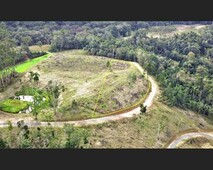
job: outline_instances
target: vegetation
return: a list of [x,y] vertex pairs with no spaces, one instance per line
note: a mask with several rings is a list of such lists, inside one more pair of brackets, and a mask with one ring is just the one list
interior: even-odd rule
[[49,53],[50,45],[45,45],[39,44],[41,45],[35,45],[29,46],[29,48],[32,53],[45,52],[47,53],[48,51]]
[[[206,116],[212,121],[213,115],[213,26],[211,21],[164,21],[166,22],[152,21],[147,22],[139,21],[134,21],[122,22],[118,21],[108,22],[69,22],[57,21],[21,22],[8,21],[0,23],[0,89],[2,98],[9,97],[16,93],[19,94],[30,94],[35,97],[35,101],[41,101],[45,95],[46,99],[42,107],[34,110],[34,115],[42,120],[50,119],[57,114],[57,120],[63,120],[78,119],[96,117],[102,116],[106,113],[132,104],[138,100],[144,92],[144,88],[147,87],[147,83],[139,73],[134,69],[130,63],[119,61],[114,59],[138,62],[150,74],[154,76],[160,86],[162,93],[160,100],[171,107],[177,107],[181,109],[188,109]],[[160,139],[162,132],[165,128],[170,117],[164,114],[158,117],[158,121],[155,125],[157,140],[163,143]],[[74,133],[75,138],[69,136],[66,141],[64,147],[73,148],[79,147],[80,133]],[[41,83],[30,84],[24,80],[24,76],[19,73],[23,73],[30,69],[34,70],[30,75],[32,80],[36,82],[40,81],[39,76],[33,73],[40,71],[43,73]],[[146,125],[147,117],[151,118],[149,113],[145,114],[141,114],[137,121],[143,129]],[[1,101],[1,109],[12,109],[13,99]],[[24,137],[19,147],[26,147],[30,146],[29,137]],[[49,83],[46,90],[44,87],[51,80],[55,80],[58,82],[63,82],[63,85]],[[8,147],[4,139],[0,139],[0,147]],[[164,109],[158,108],[161,112],[173,113],[163,105]],[[53,52],[57,52],[53,57],[47,58],[52,54],[45,54],[49,50]],[[193,24],[201,24],[202,29],[197,30]],[[180,26],[190,28],[186,31],[180,31]],[[141,105],[141,113],[146,113],[146,108]],[[23,76],[23,82],[17,82],[17,78]],[[48,109],[51,105],[54,109],[54,113]],[[39,64],[38,68],[33,68],[37,63]],[[81,50],[66,51],[65,50],[78,49]],[[152,128],[151,122],[147,127]],[[25,128],[26,134],[28,129],[23,127],[22,132]],[[181,123],[176,126],[183,127]],[[172,132],[167,129],[166,133]],[[97,57],[92,57],[88,55],[94,55]],[[64,88],[68,88],[64,93]],[[159,113],[155,109],[154,113]],[[106,58],[99,57],[104,55]]]
[[[169,104],[184,108],[188,108],[199,113],[205,114],[212,118],[213,111],[212,102],[212,76],[213,71],[212,62],[212,31],[213,27],[211,25],[207,26],[198,33],[194,32],[184,32],[181,34],[176,34],[167,38],[153,38],[146,35],[150,32],[170,32],[175,31],[177,25],[186,24],[184,25],[197,24],[211,24],[212,22],[155,22],[151,22],[34,22],[10,22],[2,23],[3,42],[9,39],[15,40],[16,44],[21,46],[22,54],[26,54],[30,57],[28,45],[36,45],[41,46],[44,44],[51,44],[50,51],[58,51],[70,49],[84,49],[93,55],[100,55],[113,58],[131,61],[138,61],[150,74],[154,75],[160,84],[163,91],[163,100]],[[9,84],[10,77],[14,77],[14,71],[9,74],[5,74],[4,79],[9,81],[1,81],[5,89],[5,84]],[[15,68],[20,72],[26,71],[24,64],[21,68]],[[35,36],[33,30],[38,30],[41,32]],[[11,64],[16,62],[14,57],[12,62],[6,62]],[[42,39],[42,33],[47,33]],[[109,61],[106,67],[110,68]],[[11,75],[7,79],[5,75]],[[8,52],[7,56],[11,56]],[[4,64],[4,67],[9,64]],[[23,29],[16,29],[20,27]],[[9,31],[5,28],[8,27]],[[19,36],[14,36],[15,34]]]
[[28,148],[87,148],[88,146],[88,140],[90,136],[90,134],[88,130],[83,128],[77,128],[70,125],[66,125],[62,128],[45,127],[29,128],[23,121],[19,121],[18,123],[18,127],[13,127],[12,129],[6,128],[1,128],[0,131],[0,148],[19,148],[23,149]]
[[56,82],[53,82],[50,80],[47,85],[46,89],[48,94],[50,104],[53,108],[54,109],[54,113],[55,115],[57,114],[57,110],[59,103],[59,97],[61,94],[61,93],[65,91],[65,89],[64,85],[63,85],[59,82],[60,83]]
[[[189,108],[199,113],[211,116],[212,117],[213,112],[212,97],[212,71],[213,67],[211,54],[212,46],[212,26],[208,26],[204,31],[199,34],[192,32],[185,33],[173,36],[169,38],[148,38],[146,29],[139,29],[134,31],[128,39],[123,39],[122,37],[130,36],[131,24],[123,24],[121,27],[125,28],[126,32],[122,35],[118,29],[120,26],[119,24],[115,26],[111,26],[97,30],[91,30],[90,36],[86,35],[79,44],[86,44],[83,48],[89,52],[94,55],[99,55],[126,60],[135,61],[140,60],[140,64],[145,67],[148,72],[156,77],[162,87],[164,99],[168,104],[178,106],[182,108]],[[63,46],[57,50],[69,49],[67,48],[82,48],[79,46],[63,48]],[[60,43],[59,39],[53,39],[54,44],[57,42],[61,44],[66,44],[66,42]],[[138,56],[137,49],[144,51]],[[60,40],[63,40],[63,36],[57,35],[62,38]],[[82,37],[85,34],[81,34]],[[72,43],[67,42],[70,45]],[[53,47],[57,49],[57,46]]]
[[141,114],[137,117],[132,119],[126,119],[94,126],[89,128],[91,131],[91,136],[89,139],[91,148],[164,148],[172,140],[176,133],[189,129],[213,129],[212,122],[208,124],[208,120],[207,116],[196,114],[189,110],[185,110],[174,107],[168,106],[158,100],[154,101],[153,105],[149,111],[145,114]]
[[146,113],[147,108],[146,107],[148,106],[144,106],[142,103],[140,106],[140,113],[142,114]]
[[212,45],[210,40],[212,36],[212,27],[210,26],[204,32],[201,36],[197,34],[192,32],[190,33],[177,35],[173,37],[165,39],[156,39],[154,43],[150,43],[149,47],[145,45],[146,44],[142,45],[144,49],[151,52],[140,51],[142,52],[139,55],[139,61],[150,74],[155,75],[162,88],[163,92],[163,97],[167,103],[173,106],[178,106],[182,108],[189,108],[196,112],[207,115],[211,118],[213,113],[212,107],[213,109],[212,100],[213,102],[212,89],[213,88],[212,73],[213,69],[212,64],[211,52]]
[[[144,78],[135,66],[130,63],[123,61],[109,59],[102,57],[97,57],[88,55],[82,50],[74,50],[57,53],[43,62],[39,63],[39,69],[36,67],[32,68],[31,71],[24,76],[21,81],[18,81],[13,85],[19,88],[13,91],[13,86],[8,88],[6,92],[1,94],[3,99],[9,96],[17,95],[15,96],[23,95],[38,96],[41,100],[41,97],[46,100],[41,102],[41,107],[36,111],[38,119],[43,121],[66,120],[71,120],[100,117],[106,115],[114,111],[131,106],[133,104],[141,100],[147,92],[148,81]],[[60,94],[55,107],[53,105],[52,100],[53,93],[49,93],[46,88],[49,80],[55,80],[58,82],[63,82],[64,87],[68,89]],[[107,61],[111,61],[110,62],[112,72],[106,65]],[[33,80],[34,78],[39,79],[38,83]],[[38,70],[41,75],[36,77]],[[57,114],[52,113],[56,108]],[[58,106],[56,106],[58,102]]]
[[[2,91],[11,83],[13,78],[16,76],[14,67],[15,63],[15,59],[14,54],[15,56],[15,49],[14,51],[15,45],[14,41],[10,39],[10,35],[11,36],[6,27],[5,23],[0,23],[0,62],[0,91]],[[11,66],[13,67],[10,67]]]

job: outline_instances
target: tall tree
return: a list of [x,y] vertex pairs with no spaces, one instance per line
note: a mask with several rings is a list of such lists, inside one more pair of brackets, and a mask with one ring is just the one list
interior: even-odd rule
[[54,110],[54,112],[55,116],[57,113],[59,101],[59,97],[61,94],[61,93],[65,91],[65,88],[61,83],[57,82],[49,81],[46,87],[46,89],[48,93],[50,103],[52,106]]

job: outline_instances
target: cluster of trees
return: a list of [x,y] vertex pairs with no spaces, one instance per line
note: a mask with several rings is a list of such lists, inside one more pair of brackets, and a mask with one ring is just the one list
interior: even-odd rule
[[9,31],[6,24],[4,22],[0,23],[0,91],[4,91],[7,86],[12,82],[13,78],[17,76],[17,74],[15,71],[15,65],[28,59],[36,58],[37,57],[46,54],[45,52],[40,52],[32,53],[29,49],[29,47],[30,37],[23,37],[22,39],[23,41],[20,47],[21,48],[17,48],[15,39],[13,37],[13,32]]
[[15,75],[15,70],[13,66],[15,65],[15,49],[14,51],[15,46],[14,42],[10,39],[11,35],[7,30],[5,23],[0,23],[0,91],[3,91],[6,87],[7,85],[11,83],[12,80]]
[[100,31],[110,29],[112,30],[112,35],[117,38],[121,36],[124,37],[129,36],[131,32],[142,28],[146,29],[153,26],[165,26],[177,24],[188,24],[186,25],[195,24],[212,24],[212,22],[210,21],[162,21],[128,21],[124,22],[118,21],[110,21],[112,22],[106,21],[93,22],[83,21],[28,21],[5,21],[8,28],[12,33],[11,37],[16,43],[16,45],[21,46],[27,38],[29,41],[29,45],[34,45],[51,44],[53,37],[54,32],[58,31],[63,30],[71,31],[74,35],[75,34],[85,31],[94,31],[94,33],[98,33]]
[[134,47],[130,45],[128,41],[124,41],[123,39],[127,38],[127,40],[131,33],[131,25],[129,24],[118,24],[117,26],[111,25],[108,26],[102,29],[98,28],[95,28],[91,30],[87,31],[83,31],[78,33],[74,33],[70,30],[65,30],[55,31],[53,34],[53,38],[51,44],[51,51],[55,52],[56,51],[66,50],[71,49],[84,49],[91,53],[93,55],[99,55],[114,58],[132,61],[136,61],[135,53],[134,51]]
[[89,131],[85,129],[81,128],[76,128],[71,125],[67,124],[66,123],[62,129],[56,129],[50,126],[45,128],[44,127],[30,128],[25,124],[23,120],[16,123],[18,127],[13,127],[11,123],[12,122],[8,122],[8,128],[0,131],[0,147],[1,149],[8,148],[58,148],[68,148],[72,149],[77,148],[83,148],[87,147],[88,140],[89,136]]
[[60,82],[52,81],[53,80],[48,81],[48,82],[45,88],[43,89],[38,88],[40,77],[39,79],[40,75],[39,73],[30,71],[29,74],[29,79],[30,83],[28,86],[24,85],[22,85],[21,91],[17,92],[16,91],[16,95],[29,95],[33,96],[33,101],[31,106],[32,108],[32,112],[35,117],[36,121],[37,119],[37,117],[40,111],[47,106],[48,106],[52,107],[54,112],[54,116],[57,116],[59,104],[59,98],[62,92],[64,92],[66,89],[64,85]]
[[144,41],[140,41],[139,46],[145,50],[139,57],[140,64],[144,66],[150,74],[154,75],[160,83],[163,90],[163,95],[166,100],[169,104],[185,108],[193,109],[191,110],[207,115],[213,116],[213,71],[213,60],[212,56],[213,44],[212,40],[213,36],[213,29],[212,24],[199,35],[193,32],[185,33],[168,38],[152,38],[144,37]]

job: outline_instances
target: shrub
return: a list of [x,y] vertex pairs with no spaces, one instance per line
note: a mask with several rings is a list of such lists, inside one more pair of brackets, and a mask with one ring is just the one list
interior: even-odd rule
[[89,134],[87,130],[79,128],[74,128],[73,125],[66,124],[64,127],[65,132],[67,135],[65,146],[65,148],[82,148],[84,144],[88,143],[88,138]]
[[75,99],[72,101],[72,103],[71,108],[75,109],[77,107],[77,103]]
[[133,72],[134,73],[130,73],[129,76],[130,80],[133,82],[135,82],[137,78],[137,75]]
[[146,112],[147,108],[146,107],[148,106],[144,106],[142,103],[140,106],[140,113],[142,114]]
[[6,141],[5,141],[2,139],[0,139],[0,149],[4,149],[7,148],[7,144]]

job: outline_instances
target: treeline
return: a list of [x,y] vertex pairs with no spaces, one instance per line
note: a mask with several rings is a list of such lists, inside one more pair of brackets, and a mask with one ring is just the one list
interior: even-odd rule
[[120,23],[117,25],[113,24],[105,27],[101,29],[102,28],[96,28],[85,31],[79,32],[80,33],[75,33],[70,30],[63,30],[57,31],[53,33],[53,39],[51,43],[51,51],[55,52],[56,51],[66,50],[71,49],[84,49],[88,51],[93,55],[99,55],[120,59],[132,61],[137,61],[136,56],[134,52],[135,47],[130,44],[128,40],[131,36],[132,34],[131,25],[126,23]]
[[0,92],[4,90],[8,84],[10,84],[12,80],[15,76],[15,71],[14,67],[9,67],[12,66],[15,64],[16,56],[15,46],[14,42],[10,39],[11,35],[10,32],[7,31],[6,26],[4,23],[1,23],[0,26]]
[[213,47],[213,27],[209,26],[208,28],[199,35],[193,32],[185,33],[168,38],[150,38],[143,36],[144,40],[139,42],[138,45],[143,49],[150,52],[142,52],[140,56],[140,62],[149,72],[155,76],[160,83],[163,89],[163,95],[169,104],[177,106],[191,109],[196,112],[204,114],[213,116]]
[[53,35],[55,31],[64,30],[68,30],[75,34],[79,32],[92,30],[95,29],[104,29],[105,27],[112,26],[119,30],[121,36],[127,36],[125,28],[126,29],[133,31],[143,28],[147,29],[148,28],[154,26],[165,26],[177,24],[183,24],[187,25],[196,24],[212,24],[212,21],[129,21],[125,22],[117,21],[101,21],[95,22],[81,21],[5,21],[6,24],[8,28],[12,33],[12,38],[16,41],[16,45],[20,46],[23,42],[23,38],[28,38],[29,40],[29,45],[51,44],[51,43],[53,39]]
[[0,92],[5,90],[6,87],[12,82],[13,78],[17,76],[17,74],[15,71],[15,65],[28,59],[31,59],[42,55],[46,53],[42,52],[33,53],[29,50],[28,43],[28,39],[23,39],[25,40],[22,45],[18,48],[17,49],[16,44],[13,38],[12,37],[12,33],[10,30],[9,32],[5,23],[0,23]]

